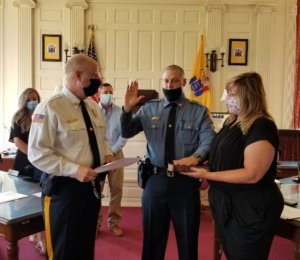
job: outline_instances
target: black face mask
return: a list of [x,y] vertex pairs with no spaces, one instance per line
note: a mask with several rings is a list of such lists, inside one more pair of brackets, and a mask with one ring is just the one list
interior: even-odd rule
[[180,87],[176,89],[167,89],[163,88],[163,92],[165,96],[169,102],[173,102],[179,99],[179,98],[182,94],[182,88]]
[[97,91],[101,83],[101,80],[97,79],[90,79],[90,83],[91,82],[89,86],[83,88],[84,93],[86,97],[91,96],[92,96],[97,93]]

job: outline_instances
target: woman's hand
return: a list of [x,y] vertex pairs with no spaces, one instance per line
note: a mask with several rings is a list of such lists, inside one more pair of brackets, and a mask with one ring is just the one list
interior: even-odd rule
[[200,167],[202,168],[194,167],[190,167],[191,171],[189,172],[180,172],[180,174],[186,175],[191,177],[199,179],[200,178],[207,178],[207,177],[209,173],[209,172],[206,168]]

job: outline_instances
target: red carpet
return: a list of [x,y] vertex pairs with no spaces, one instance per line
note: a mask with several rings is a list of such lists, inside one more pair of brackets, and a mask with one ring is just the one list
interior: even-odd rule
[[[127,208],[122,209],[123,219],[121,226],[124,231],[125,235],[124,237],[115,237],[109,232],[106,221],[103,223],[101,232],[96,242],[95,260],[140,260],[142,243],[141,216],[141,208]],[[208,260],[213,260],[213,238],[211,220],[211,216],[208,210],[203,212],[201,220],[199,238],[199,259]],[[275,237],[270,254],[269,260],[293,260],[293,243],[290,241],[279,237]],[[20,250],[19,255],[19,260],[41,260],[45,258],[39,254],[32,244],[28,240],[28,236],[19,241],[19,246]],[[165,260],[178,260],[176,242],[173,230],[171,229]],[[6,260],[6,241],[0,237],[0,260]],[[107,207],[104,207],[103,215],[106,216],[107,211]]]

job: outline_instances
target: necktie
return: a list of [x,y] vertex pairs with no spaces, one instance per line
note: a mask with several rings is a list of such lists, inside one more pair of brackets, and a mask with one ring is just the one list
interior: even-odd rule
[[[92,152],[93,158],[93,164],[92,168],[94,168],[100,166],[101,162],[100,161],[100,155],[97,143],[96,135],[95,135],[91,120],[87,110],[85,106],[85,104],[83,100],[81,100],[80,103],[84,120],[86,125],[88,135],[90,146]],[[98,191],[97,187],[96,189],[95,181],[92,181],[92,183],[95,195],[99,200],[100,197]],[[96,179],[97,180],[98,176]]]
[[165,160],[166,166],[168,163],[172,163],[172,162],[175,158],[175,130],[176,114],[176,110],[177,106],[176,103],[170,103],[170,109],[168,117],[166,134],[165,141]]

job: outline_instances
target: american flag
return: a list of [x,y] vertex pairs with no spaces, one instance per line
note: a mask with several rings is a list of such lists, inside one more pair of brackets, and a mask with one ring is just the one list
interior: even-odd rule
[[89,44],[88,48],[87,55],[88,56],[92,58],[96,61],[97,61],[97,57],[95,49],[94,40],[93,29],[91,29],[90,32],[90,37]]

